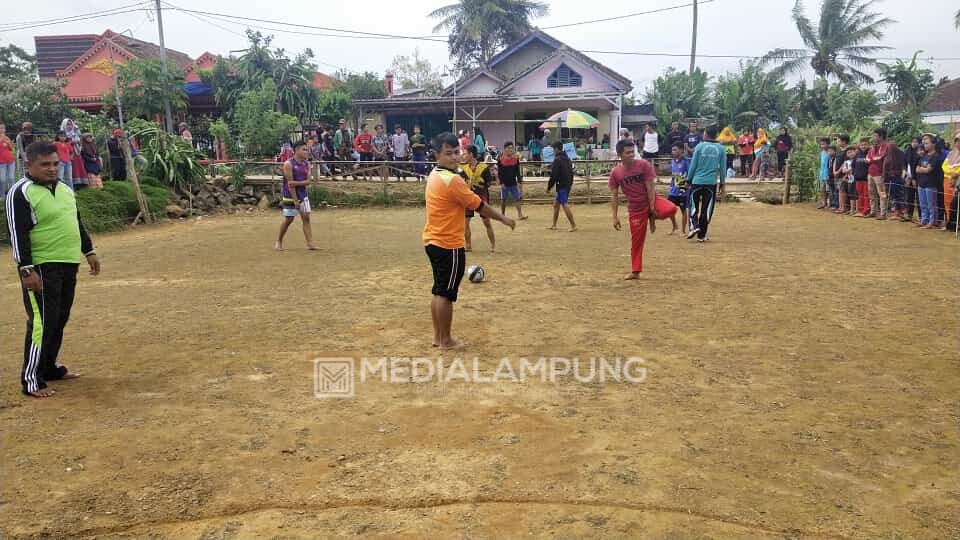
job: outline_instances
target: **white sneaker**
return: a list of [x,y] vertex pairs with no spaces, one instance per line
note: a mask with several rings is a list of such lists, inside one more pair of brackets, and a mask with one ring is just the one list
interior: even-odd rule
[[688,232],[686,237],[687,239],[691,239],[697,235],[701,229],[697,228],[693,228]]

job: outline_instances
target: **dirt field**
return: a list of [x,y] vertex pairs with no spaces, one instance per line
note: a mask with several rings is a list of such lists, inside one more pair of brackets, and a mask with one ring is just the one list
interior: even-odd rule
[[58,396],[44,401],[20,397],[18,381],[24,317],[16,282],[0,285],[2,343],[0,535],[7,538],[307,538],[368,536],[380,538],[956,538],[960,533],[960,349],[958,311],[960,244],[944,233],[914,230],[904,224],[831,217],[806,206],[778,207],[743,202],[719,208],[709,244],[691,244],[661,229],[647,244],[646,272],[638,283],[619,280],[629,270],[628,234],[611,230],[606,205],[576,206],[581,232],[546,231],[548,207],[538,206],[513,234],[497,225],[498,253],[489,254],[480,227],[474,227],[477,248],[467,262],[484,264],[490,281],[463,285],[453,327],[489,376],[501,357],[643,357],[648,374],[645,383],[524,382],[396,384],[358,381],[354,399],[313,398],[313,356],[436,358],[430,343],[429,268],[419,240],[423,209],[326,210],[313,215],[322,250],[308,253],[295,229],[283,254],[271,251],[279,214],[219,218],[168,224],[98,237],[105,273],[94,279],[83,273],[62,359],[84,378],[55,384]]

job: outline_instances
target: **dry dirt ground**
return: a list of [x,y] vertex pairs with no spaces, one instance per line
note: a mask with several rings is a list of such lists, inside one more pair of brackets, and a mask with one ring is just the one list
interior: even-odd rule
[[308,252],[294,229],[286,253],[272,251],[278,213],[172,223],[97,237],[105,268],[101,277],[82,276],[62,360],[85,377],[54,385],[59,395],[46,401],[23,398],[17,385],[24,318],[16,282],[0,285],[2,343],[0,536],[7,538],[311,538],[366,536],[378,538],[956,538],[960,533],[960,377],[958,304],[960,243],[945,233],[915,230],[907,225],[834,217],[805,206],[775,207],[745,202],[720,207],[709,242],[700,246],[667,234],[667,223],[648,243],[644,279],[626,283],[628,234],[612,231],[605,205],[575,206],[581,232],[546,231],[549,207],[537,206],[514,233],[497,225],[498,253],[492,254],[475,224],[476,251],[468,257],[488,269],[488,283],[463,285],[454,330],[471,344],[465,354],[490,375],[501,357],[643,357],[646,382],[575,382],[421,383],[357,382],[354,399],[315,399],[312,357],[434,357],[428,308],[431,274],[419,240],[423,209],[324,210],[313,215],[322,251]]

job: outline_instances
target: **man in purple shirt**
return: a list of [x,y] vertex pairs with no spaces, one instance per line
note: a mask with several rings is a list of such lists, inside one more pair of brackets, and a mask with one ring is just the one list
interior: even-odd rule
[[304,234],[308,249],[317,250],[312,238],[312,230],[310,222],[310,203],[308,198],[307,187],[310,183],[309,178],[310,172],[309,151],[305,143],[301,141],[294,144],[294,156],[283,164],[283,175],[281,208],[284,219],[275,246],[275,250],[282,250],[284,236],[298,214],[301,218]]

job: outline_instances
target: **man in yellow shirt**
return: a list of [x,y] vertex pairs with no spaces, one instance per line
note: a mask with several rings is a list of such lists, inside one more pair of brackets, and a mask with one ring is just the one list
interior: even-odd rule
[[465,268],[465,210],[471,210],[483,217],[498,221],[513,229],[516,221],[503,215],[491,206],[483,202],[479,196],[470,189],[465,180],[457,171],[459,163],[459,140],[451,133],[442,133],[434,139],[433,146],[436,152],[437,166],[427,178],[425,197],[427,218],[423,233],[423,243],[432,267],[434,280],[432,291],[431,313],[434,331],[433,345],[445,350],[463,348],[464,343],[452,337],[451,332],[453,313],[453,303],[457,300],[458,290]]

